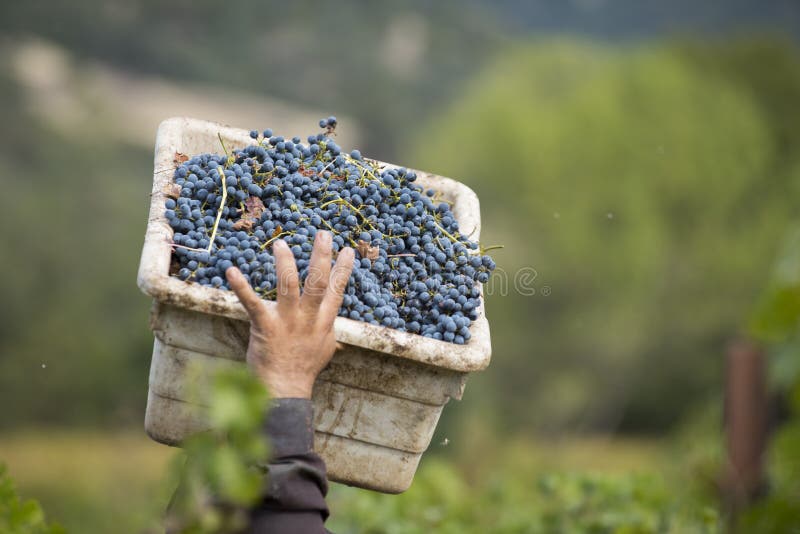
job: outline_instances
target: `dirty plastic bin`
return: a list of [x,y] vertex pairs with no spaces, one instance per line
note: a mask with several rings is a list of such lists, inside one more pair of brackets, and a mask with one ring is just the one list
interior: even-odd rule
[[[335,337],[343,346],[318,378],[313,391],[315,448],[327,464],[328,478],[337,482],[388,493],[400,493],[409,488],[423,451],[427,450],[444,405],[452,398],[461,399],[468,373],[487,367],[491,350],[488,323],[481,306],[478,319],[471,324],[471,339],[463,346],[339,317],[334,321]],[[167,445],[178,445],[185,437],[208,428],[203,407],[190,401],[191,381],[203,382],[220,367],[244,365],[249,327],[245,311],[232,292],[184,282],[169,276],[172,230],[164,216],[164,188],[173,178],[175,152],[190,155],[221,151],[219,134],[229,148],[240,148],[252,142],[247,131],[195,119],[173,117],[161,123],[156,138],[153,193],[138,277],[139,288],[154,299],[151,325],[155,339],[149,381],[145,428],[151,438]],[[453,204],[453,212],[462,230],[477,240],[480,228],[479,201],[473,190],[451,179],[417,171],[417,182],[425,188],[434,188]],[[190,363],[201,373],[188,373]]]

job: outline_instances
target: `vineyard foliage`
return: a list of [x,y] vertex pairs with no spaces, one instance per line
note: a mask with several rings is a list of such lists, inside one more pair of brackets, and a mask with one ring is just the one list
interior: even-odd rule
[[787,417],[773,434],[768,452],[769,494],[745,513],[742,522],[742,531],[773,534],[800,530],[800,424],[800,226],[796,226],[788,232],[768,285],[752,319],[750,332],[769,347],[769,378],[772,391],[779,393],[788,413]]

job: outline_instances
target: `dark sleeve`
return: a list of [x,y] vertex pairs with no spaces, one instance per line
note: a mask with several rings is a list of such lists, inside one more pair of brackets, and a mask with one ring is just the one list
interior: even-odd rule
[[265,421],[264,431],[269,440],[270,458],[266,466],[268,470],[264,495],[251,512],[251,525],[248,532],[254,534],[269,534],[273,533],[290,534],[296,533],[311,534],[327,532],[323,525],[329,514],[325,499],[327,488],[326,470],[323,460],[313,452],[313,411],[311,401],[306,399],[275,399]]

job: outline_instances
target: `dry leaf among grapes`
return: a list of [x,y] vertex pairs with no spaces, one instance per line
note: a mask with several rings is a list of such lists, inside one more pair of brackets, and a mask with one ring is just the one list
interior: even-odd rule
[[181,164],[187,161],[188,161],[189,157],[185,154],[179,152],[175,152],[173,160],[173,162],[177,164]]
[[235,222],[233,226],[233,230],[244,230],[248,231],[252,229],[254,224],[254,220],[247,218],[242,218]]
[[182,189],[180,185],[174,184],[166,184],[162,191],[167,197],[174,199],[179,199]]
[[254,225],[258,222],[261,216],[266,210],[266,208],[260,198],[253,196],[249,196],[244,202],[244,211],[241,218],[233,226],[233,230],[241,230],[243,229],[248,231],[252,229]]
[[283,230],[281,226],[279,225],[278,225],[273,232],[272,236],[270,237],[275,238],[282,233]]
[[316,174],[315,170],[301,166],[298,170],[299,173],[304,176],[311,177],[316,176]]
[[255,196],[251,196],[244,201],[246,215],[245,217],[253,219],[257,221],[266,210],[265,206],[260,198]]
[[358,251],[362,258],[366,258],[370,260],[376,260],[379,256],[379,248],[372,246],[367,242],[363,240],[358,240],[356,247],[357,252]]

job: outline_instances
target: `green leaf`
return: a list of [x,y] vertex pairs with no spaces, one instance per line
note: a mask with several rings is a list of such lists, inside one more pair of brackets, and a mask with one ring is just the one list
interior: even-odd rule
[[793,286],[779,286],[770,288],[757,307],[751,325],[751,330],[754,336],[762,340],[772,342],[778,342],[785,339],[797,330],[800,313],[800,285]]
[[38,502],[31,500],[21,501],[14,489],[13,483],[7,473],[6,467],[0,463],[0,533],[5,534],[63,534],[64,530],[59,525],[48,525],[45,519],[45,515]]
[[772,277],[767,289],[758,304],[751,320],[751,331],[754,336],[762,340],[770,342],[778,342],[783,341],[798,330],[798,321],[800,317],[800,227],[795,227],[787,234],[774,268]]

